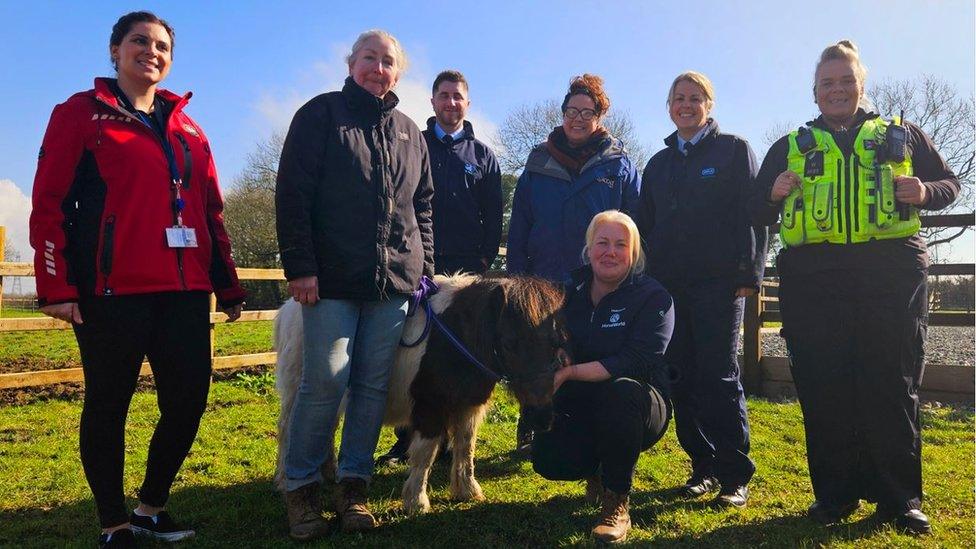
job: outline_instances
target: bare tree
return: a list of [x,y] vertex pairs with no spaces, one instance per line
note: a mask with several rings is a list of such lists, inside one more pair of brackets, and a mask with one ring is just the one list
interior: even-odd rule
[[[974,119],[973,96],[965,97],[950,83],[934,75],[922,75],[913,79],[883,81],[869,88],[868,93],[882,116],[889,118],[903,113],[906,120],[917,125],[931,137],[937,149],[957,176],[962,186],[960,197],[947,211],[952,212],[968,212],[974,209],[974,145],[973,137],[976,126]],[[922,229],[930,248],[952,241],[973,227],[963,228],[930,228]]]
[[22,256],[20,252],[13,244],[9,237],[5,237],[3,257],[0,260],[10,262],[18,262],[22,260]]
[[[249,267],[277,268],[281,266],[276,236],[275,188],[279,158],[284,139],[281,134],[273,134],[267,140],[257,143],[254,151],[247,156],[245,166],[242,171],[234,180],[224,197],[224,213],[226,227],[232,241],[235,262],[240,266]],[[247,281],[243,283],[249,294],[248,302],[253,306],[264,307],[277,307],[282,302],[284,294],[281,285],[259,281]]]
[[[553,128],[562,124],[563,118],[559,103],[554,100],[548,100],[530,104],[523,104],[509,112],[498,131],[498,141],[496,149],[502,151],[499,158],[502,169],[506,173],[517,174],[524,168],[529,152],[537,145],[545,141]],[[611,109],[603,120],[603,125],[611,134],[622,142],[630,159],[638,170],[642,170],[649,157],[646,148],[638,141],[635,125],[628,112]]]

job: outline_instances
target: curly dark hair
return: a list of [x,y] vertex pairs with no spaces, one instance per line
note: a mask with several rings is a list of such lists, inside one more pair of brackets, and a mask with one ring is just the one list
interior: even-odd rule
[[610,100],[604,89],[602,78],[596,75],[586,73],[582,75],[573,77],[570,82],[569,89],[564,98],[561,108],[564,112],[571,97],[578,95],[585,95],[589,97],[593,100],[598,117],[604,114],[610,109]]

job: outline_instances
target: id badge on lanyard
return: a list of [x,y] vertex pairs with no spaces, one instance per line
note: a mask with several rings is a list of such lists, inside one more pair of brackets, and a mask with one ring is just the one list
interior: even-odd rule
[[[175,154],[167,138],[162,121],[159,121],[159,129],[162,133],[157,132],[152,120],[145,114],[137,110],[128,102],[127,98],[119,97],[126,102],[126,107],[136,114],[139,119],[152,131],[158,135],[162,149],[167,159],[171,174],[170,184],[172,201],[171,205],[174,219],[173,226],[165,228],[166,243],[169,248],[195,248],[199,246],[195,229],[183,225],[182,214],[185,204],[181,194],[183,183],[178,168],[176,167]],[[187,149],[184,154],[190,154]]]

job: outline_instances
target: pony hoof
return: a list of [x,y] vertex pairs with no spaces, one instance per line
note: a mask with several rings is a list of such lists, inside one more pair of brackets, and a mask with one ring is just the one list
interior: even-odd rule
[[452,487],[452,500],[461,502],[472,501],[476,501],[480,502],[485,500],[485,497],[480,486],[476,480],[473,479],[468,483]]
[[406,513],[410,515],[416,515],[428,513],[431,508],[429,499],[425,494],[418,497],[409,499],[404,497],[403,504],[403,508]]

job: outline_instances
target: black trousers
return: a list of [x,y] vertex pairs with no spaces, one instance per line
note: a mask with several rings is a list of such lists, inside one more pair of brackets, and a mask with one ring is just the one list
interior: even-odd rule
[[780,296],[784,332],[792,360],[792,371],[803,413],[810,475],[816,499],[830,505],[840,505],[864,499],[878,502],[880,510],[895,514],[920,507],[922,494],[918,388],[923,374],[923,345],[927,328],[927,272],[914,270],[860,271],[834,271],[801,276],[782,274]]
[[667,287],[675,303],[675,328],[666,353],[666,359],[680,370],[680,377],[673,387],[672,397],[674,406],[676,432],[680,445],[690,457],[694,476],[715,476],[725,486],[747,485],[755,471],[755,465],[749,457],[750,441],[746,404],[737,359],[738,335],[743,313],[744,299],[734,297],[735,285],[732,280],[722,278]]
[[670,416],[670,406],[666,399],[652,386],[632,379],[620,378],[615,380],[595,383],[569,381],[565,383],[556,394],[554,401],[555,421],[551,431],[536,433],[532,447],[532,460],[535,471],[545,478],[552,480],[578,480],[593,476],[600,468],[603,487],[620,494],[630,492],[635,467],[641,452],[649,448],[664,435]]
[[193,442],[206,405],[211,373],[209,343],[209,295],[205,292],[173,292],[141,295],[81,298],[80,305],[83,323],[74,327],[81,354],[85,383],[85,395],[80,427],[80,449],[83,468],[94,497],[102,527],[111,527],[127,522],[129,515],[124,501],[123,478],[125,421],[143,358],[147,357],[152,367],[161,414],[150,443],[145,478],[139,493],[139,500],[151,506],[165,506],[171,485]]

